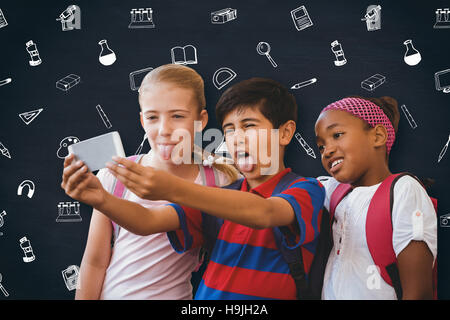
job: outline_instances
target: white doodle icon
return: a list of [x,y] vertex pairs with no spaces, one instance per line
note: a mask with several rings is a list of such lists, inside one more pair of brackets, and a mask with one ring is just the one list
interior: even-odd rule
[[441,91],[444,93],[450,93],[450,69],[446,69],[435,73],[435,82],[436,90]]
[[0,142],[0,151],[2,155],[10,159],[11,159],[11,156],[8,149]]
[[5,79],[0,81],[0,86],[2,86],[8,84],[12,82],[12,79],[11,78],[7,78]]
[[373,31],[380,30],[381,28],[381,6],[379,5],[371,5],[367,7],[365,16],[361,19],[361,20],[366,22],[367,30],[369,31]]
[[223,24],[231,21],[236,19],[237,17],[237,11],[236,9],[228,8],[224,8],[226,9],[219,10],[211,13],[211,23],[214,24]]
[[61,140],[59,149],[57,150],[57,154],[58,158],[63,159],[69,154],[68,150],[68,146],[73,144],[76,143],[80,142],[80,139],[74,136],[69,136]]
[[24,236],[19,240],[20,244],[20,246],[24,252],[24,254],[23,261],[27,263],[34,261],[36,257],[35,256],[33,252],[33,250],[31,246],[31,242],[28,240],[26,236]]
[[417,128],[417,125],[414,119],[405,105],[401,105],[401,109],[403,112],[408,122],[412,128],[413,129]]
[[109,119],[105,113],[100,105],[97,105],[96,107],[97,111],[99,114],[104,124],[108,129],[112,127],[112,125]]
[[26,42],[26,49],[29,54],[31,58],[31,59],[29,62],[30,66],[37,66],[41,64],[42,62],[38,51],[37,46],[31,39],[30,41]]
[[4,15],[1,9],[0,10],[0,28],[2,28],[8,25],[8,24]]
[[171,48],[171,51],[172,63],[175,64],[185,65],[190,64],[196,64],[198,63],[197,58],[197,49],[192,45],[187,45],[183,47],[179,46],[178,46]]
[[80,203],[78,202],[59,202],[57,208],[58,206],[58,217],[56,218],[56,222],[81,222],[82,218],[80,214]]
[[446,143],[440,153],[438,159],[438,163],[440,162],[446,153],[450,142],[450,134]]
[[69,31],[77,29],[81,29],[81,11],[79,7],[75,5],[70,5],[62,12],[56,20],[56,21],[60,21],[62,25],[62,31]]
[[137,9],[132,9],[130,12],[131,16],[131,20],[129,25],[128,28],[133,29],[150,28],[154,28],[155,26],[153,20],[153,12],[152,8],[141,8]]
[[148,67],[138,70],[134,71],[129,74],[130,86],[131,90],[135,91],[139,89],[141,83],[146,74],[152,70],[154,69],[152,67]]
[[266,42],[259,42],[256,48],[257,52],[261,55],[265,55],[271,63],[274,68],[278,67],[277,66],[277,65],[270,55],[270,53],[269,55],[271,49],[270,45]]
[[301,6],[291,11],[291,16],[295,26],[298,31],[300,31],[304,29],[313,25],[313,24],[307,10],[305,6]]
[[311,78],[311,79],[298,83],[294,84],[291,88],[291,89],[296,90],[312,84],[317,82],[317,78]]
[[414,46],[411,39],[409,39],[403,42],[406,47],[407,48],[405,53],[404,58],[405,63],[411,66],[414,66],[418,64],[421,60],[421,55],[420,53]]
[[[4,216],[8,215],[7,214],[5,210],[3,210],[0,214],[0,229],[4,224]],[[4,235],[2,234],[4,233],[0,232],[0,236]]]
[[337,66],[342,66],[346,64],[347,62],[347,61],[344,55],[344,52],[341,45],[338,41],[339,40],[336,40],[331,43],[331,49],[332,51],[335,55],[336,59],[333,63]]
[[380,86],[384,83],[386,79],[385,76],[384,76],[380,74],[376,74],[366,79],[361,82],[361,88],[366,89],[364,90],[372,91],[376,89],[376,88]]
[[107,66],[109,66],[113,64],[116,60],[116,54],[109,47],[107,42],[108,41],[103,39],[98,43],[101,47],[101,51],[99,55],[99,61],[102,65]]
[[35,185],[33,181],[29,180],[23,180],[18,187],[17,191],[17,195],[19,195],[19,196],[23,194],[23,190],[26,186],[28,188],[27,197],[31,199],[33,196],[35,192]]
[[[450,10],[449,8],[446,8],[442,9],[437,9],[435,13],[436,13],[436,21],[433,27],[433,28],[438,29],[443,29],[450,28]],[[1,22],[0,25],[1,27]]]
[[450,227],[450,214],[448,214],[440,216],[440,226],[443,227]]
[[22,113],[19,114],[20,119],[27,125],[29,125],[43,110],[43,108],[39,108],[41,109],[38,109]]
[[213,76],[213,83],[215,87],[219,90],[221,89],[234,79],[237,75],[233,70],[227,67],[222,67],[215,71],[214,75]]
[[81,80],[79,76],[74,74],[70,74],[61,79],[56,82],[56,88],[66,92],[73,87],[80,83]]
[[296,132],[295,135],[296,140],[297,140],[308,155],[315,159],[316,157],[314,151],[303,138],[300,133]]
[[8,297],[9,295],[9,294],[3,286],[1,282],[2,282],[3,278],[2,280],[2,275],[0,272],[0,289],[5,297]]
[[61,271],[64,282],[68,290],[71,291],[75,289],[80,289],[79,276],[79,267],[76,265],[70,265],[65,269]]

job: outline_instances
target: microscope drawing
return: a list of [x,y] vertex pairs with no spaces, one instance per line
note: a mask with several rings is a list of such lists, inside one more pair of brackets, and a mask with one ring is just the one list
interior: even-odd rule
[[69,5],[66,10],[64,10],[56,20],[57,21],[61,21],[62,27],[62,31],[68,31],[76,29],[81,29],[81,11],[79,7],[75,5]]

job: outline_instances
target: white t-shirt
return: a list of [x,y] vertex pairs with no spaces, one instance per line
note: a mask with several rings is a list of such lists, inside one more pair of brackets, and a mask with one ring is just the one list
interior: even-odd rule
[[[100,299],[145,300],[181,300],[192,299],[191,273],[197,268],[199,263],[198,250],[193,250],[180,254],[174,251],[165,232],[146,236],[136,235],[121,227],[118,236],[115,241],[110,262],[105,275]],[[127,189],[122,199],[135,202],[147,208],[168,204],[166,201],[153,201],[142,199]],[[105,189],[112,193],[114,177],[107,169],[101,169],[97,175]],[[221,172],[216,169],[216,185],[221,186],[227,183],[227,177]],[[200,173],[194,183],[202,184],[203,180]]]
[[[322,299],[328,300],[341,299],[348,300],[355,299],[384,300],[397,299],[394,288],[384,281],[375,266],[367,245],[365,226],[367,213],[370,202],[375,192],[380,184],[354,188],[337,206],[335,212],[336,221],[333,225],[333,238],[334,244],[325,271]],[[424,241],[435,258],[437,254],[437,217],[431,200],[420,183],[410,176],[403,176],[396,183],[394,187],[394,201],[392,213],[393,235],[393,246],[396,256],[409,244],[411,240]],[[330,196],[340,182],[330,177],[317,177],[326,189],[325,208],[329,211]],[[417,216],[418,211],[423,214]]]

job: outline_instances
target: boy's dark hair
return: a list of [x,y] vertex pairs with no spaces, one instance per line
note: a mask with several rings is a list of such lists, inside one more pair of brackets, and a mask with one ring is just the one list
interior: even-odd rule
[[224,118],[231,112],[237,109],[240,110],[250,107],[256,107],[272,124],[276,130],[283,124],[289,120],[297,121],[297,105],[294,96],[282,85],[274,80],[263,78],[252,78],[240,82],[227,89],[220,98],[216,106],[216,118],[220,126],[222,126]]

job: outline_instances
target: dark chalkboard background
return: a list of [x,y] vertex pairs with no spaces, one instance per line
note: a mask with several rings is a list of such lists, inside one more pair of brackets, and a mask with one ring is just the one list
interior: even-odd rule
[[[130,89],[129,72],[148,67],[154,67],[171,62],[170,49],[175,46],[193,45],[197,48],[198,64],[190,65],[204,77],[210,120],[208,127],[217,127],[213,108],[221,93],[233,83],[255,76],[273,78],[288,87],[316,76],[318,83],[293,92],[299,106],[298,131],[315,150],[313,125],[321,109],[330,102],[351,94],[370,96],[391,95],[408,108],[419,126],[413,130],[402,113],[397,140],[391,153],[390,167],[393,172],[410,171],[421,177],[433,177],[436,181],[429,194],[439,199],[439,215],[450,214],[449,179],[449,153],[438,163],[438,156],[449,135],[450,95],[435,90],[434,72],[450,68],[450,29],[433,29],[436,9],[449,7],[448,1],[380,1],[373,3],[362,1],[177,1],[173,0],[135,1],[23,1],[3,0],[0,7],[9,25],[0,29],[0,80],[11,77],[13,82],[0,88],[0,140],[9,151],[12,159],[0,156],[0,211],[5,210],[4,224],[0,229],[0,271],[3,285],[10,295],[7,299],[73,299],[74,293],[65,287],[61,272],[70,265],[80,265],[87,237],[91,212],[91,207],[81,205],[82,223],[56,223],[58,202],[71,201],[60,187],[62,161],[55,156],[61,140],[69,135],[84,139],[114,130],[120,131],[127,155],[134,154],[142,138],[136,92]],[[439,227],[439,298],[450,298],[450,228]],[[308,156],[294,140],[288,151],[286,164],[302,175],[317,176],[325,173],[319,161]],[[63,32],[56,17],[72,3],[81,7],[81,30]],[[153,9],[154,29],[128,29],[131,8],[149,7]],[[380,4],[382,8],[382,30],[368,32],[362,18],[370,4]],[[314,25],[297,32],[289,12],[305,4]],[[222,90],[216,89],[211,80],[215,70],[229,66],[238,76]],[[228,7],[238,9],[238,19],[217,26],[210,23],[210,13]],[[420,64],[411,68],[403,62],[406,39],[411,39],[423,57]],[[110,67],[102,66],[97,59],[101,49],[97,42],[105,38],[118,60]],[[55,88],[55,82],[71,73],[80,75],[81,83],[65,93]],[[386,76],[386,83],[370,93],[360,87],[361,81],[377,73]],[[348,63],[341,67],[334,66],[330,43],[335,40],[342,44]],[[24,235],[30,240],[37,260],[24,264],[19,241]],[[30,39],[36,43],[43,63],[31,68],[25,44]],[[271,44],[271,55],[279,66],[274,69],[265,57],[257,54],[256,46],[261,40]],[[25,179],[33,180],[36,188],[33,198],[17,195],[17,187]],[[41,114],[27,126],[17,114],[44,107]],[[112,123],[111,130],[105,127],[95,108],[99,103]]]

